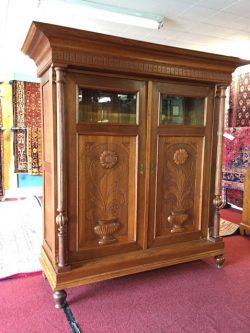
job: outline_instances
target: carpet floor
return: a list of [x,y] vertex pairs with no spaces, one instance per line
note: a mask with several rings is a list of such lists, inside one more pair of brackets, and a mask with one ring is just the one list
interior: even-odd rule
[[[42,212],[37,200],[34,196],[30,196],[24,199],[19,200],[0,202],[0,216],[5,228],[0,228],[0,280],[7,277],[33,274],[39,272],[41,268],[38,258],[39,257],[42,239]],[[231,208],[221,209],[221,216],[223,220],[239,223],[241,220],[241,212]],[[237,226],[233,225],[230,225],[230,222],[224,222],[221,229],[221,236],[227,236],[235,233]]]
[[241,221],[242,215],[242,211],[240,210],[229,207],[225,208],[220,210],[220,214],[221,218],[222,218],[228,221],[239,224]]
[[[250,290],[249,278],[250,274],[250,237],[233,236],[225,238],[225,267],[219,270],[215,266],[213,258],[186,263],[152,271],[69,289],[67,301],[78,324],[82,333],[236,333],[249,333],[249,322],[250,304],[249,300]],[[53,308],[52,292],[47,281],[40,276],[34,276],[25,278],[11,279],[0,282],[0,300],[1,304],[0,319],[3,332],[14,333],[43,333],[66,333],[71,331],[63,311]]]

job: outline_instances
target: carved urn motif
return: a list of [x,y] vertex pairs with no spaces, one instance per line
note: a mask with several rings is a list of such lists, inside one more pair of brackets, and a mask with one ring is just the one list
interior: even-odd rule
[[113,234],[119,229],[120,225],[118,218],[109,218],[111,219],[102,220],[98,220],[98,225],[94,227],[94,230],[96,234],[100,236],[100,238],[98,242],[99,245],[103,245],[112,243],[117,241]]
[[170,222],[172,226],[171,232],[174,233],[180,232],[184,231],[184,225],[187,221],[189,217],[189,215],[183,211],[174,211],[170,213],[172,214],[168,216],[168,222]]

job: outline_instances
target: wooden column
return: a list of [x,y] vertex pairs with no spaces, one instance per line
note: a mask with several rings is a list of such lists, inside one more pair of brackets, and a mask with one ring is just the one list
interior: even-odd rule
[[65,142],[65,121],[64,84],[65,84],[64,77],[64,73],[63,68],[55,67],[56,77],[57,106],[57,176],[58,174],[57,182],[57,190],[58,206],[57,208],[58,214],[56,218],[56,222],[58,227],[58,267],[61,268],[67,266],[67,224],[68,220],[67,216],[66,205],[67,200],[66,195],[66,185],[67,181],[66,176],[66,168],[65,149],[66,151]]
[[212,237],[215,239],[219,238],[220,218],[220,209],[222,205],[222,170],[223,148],[223,142],[224,124],[225,104],[226,96],[226,92],[227,86],[218,86],[216,93],[215,102],[216,112],[219,112],[219,117],[217,137],[217,153],[216,164],[215,187],[215,191],[213,203],[215,207],[214,218],[214,225]]

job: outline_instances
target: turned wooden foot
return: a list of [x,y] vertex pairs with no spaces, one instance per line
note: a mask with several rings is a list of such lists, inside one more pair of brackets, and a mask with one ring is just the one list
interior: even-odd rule
[[65,290],[58,290],[60,291],[56,291],[53,293],[53,297],[55,302],[55,308],[59,309],[64,307],[66,303],[66,300],[67,294]]
[[218,269],[222,268],[225,260],[224,255],[217,255],[219,256],[215,256],[215,261],[217,268],[220,268]]

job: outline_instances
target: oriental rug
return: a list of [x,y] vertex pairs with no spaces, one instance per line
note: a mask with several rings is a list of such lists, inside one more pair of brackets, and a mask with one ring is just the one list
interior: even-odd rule
[[227,188],[226,191],[226,200],[228,204],[233,205],[238,207],[243,208],[243,205],[244,191],[239,189],[233,188]]
[[226,220],[221,218],[220,221],[220,236],[227,236],[235,234],[239,228],[239,225]]
[[13,118],[12,95],[12,85],[8,82],[0,82],[2,108],[3,120],[3,127],[6,129],[3,133],[3,143],[4,157],[3,172],[4,190],[10,189],[10,181],[11,177],[10,176],[12,172],[13,166],[13,136],[11,130],[13,126]]
[[42,215],[41,208],[37,200],[34,196],[17,200],[0,202],[0,211],[1,221],[3,226],[0,230],[0,279],[12,276],[27,274],[36,272],[41,270],[39,260],[42,238]]
[[235,119],[234,122],[236,127],[241,127],[250,126],[250,73],[243,73],[245,74],[241,74],[238,76],[237,95],[237,108],[235,113],[234,114]]
[[28,166],[27,143],[27,133],[25,115],[25,98],[24,81],[13,81],[12,86],[13,84],[13,107],[14,129],[14,147],[15,169],[15,173],[28,173]]
[[222,180],[223,196],[226,203],[230,199],[230,203],[234,204],[234,194],[235,196],[235,200],[238,201],[237,206],[242,207],[243,192],[244,186],[244,178],[246,170],[250,167],[250,127],[233,127],[225,129],[225,133],[232,135],[232,141],[226,137],[224,139],[223,157],[222,176]]
[[42,164],[42,149],[41,128],[33,127],[32,128],[28,128],[28,173],[31,175],[41,175],[42,171],[41,172]]
[[232,81],[230,86],[229,109],[229,121],[228,126],[237,127],[250,127],[250,73],[242,73],[240,74],[233,74]]
[[40,87],[39,83],[19,81],[13,81],[13,97],[14,119],[14,145],[15,167],[15,173],[28,173],[31,175],[41,175],[42,159],[41,152],[42,148],[41,129],[41,110]]
[[28,131],[27,135],[28,135],[27,141],[28,151],[28,170],[29,174],[34,175],[41,175],[42,160],[41,147],[42,147],[41,134],[41,109],[40,88],[40,84],[31,82],[25,82],[25,108],[26,124]]

